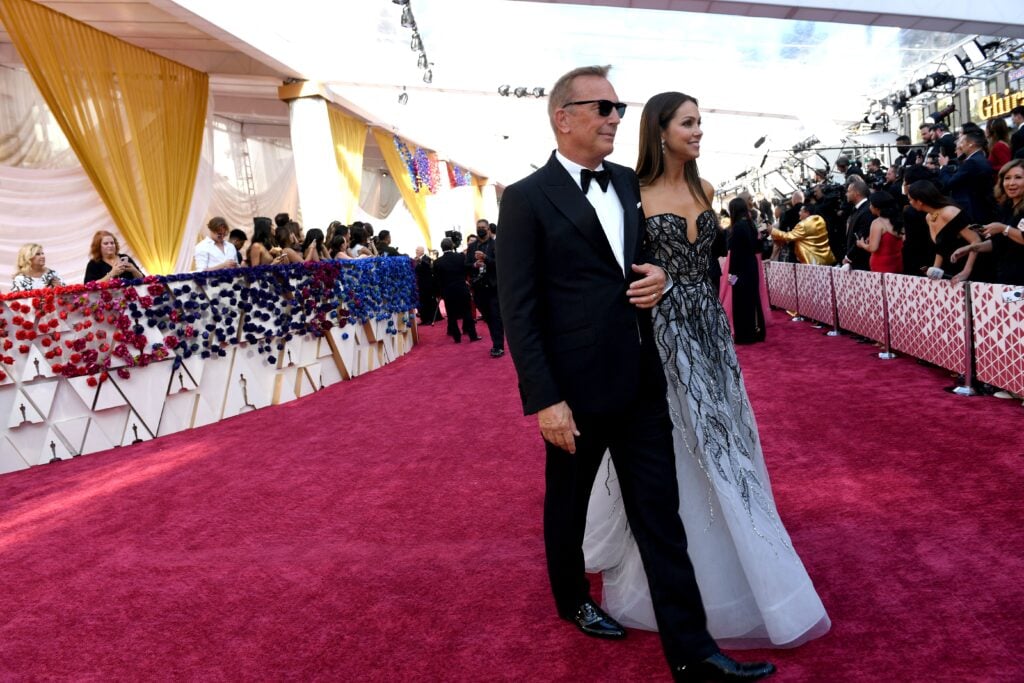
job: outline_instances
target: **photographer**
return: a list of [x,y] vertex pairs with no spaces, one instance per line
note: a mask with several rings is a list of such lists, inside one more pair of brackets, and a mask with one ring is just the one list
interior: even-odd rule
[[504,330],[498,301],[495,256],[496,242],[491,230],[491,224],[485,219],[477,220],[475,249],[467,249],[466,258],[470,273],[474,300],[488,327],[492,343],[490,354],[492,358],[501,358],[504,354]]

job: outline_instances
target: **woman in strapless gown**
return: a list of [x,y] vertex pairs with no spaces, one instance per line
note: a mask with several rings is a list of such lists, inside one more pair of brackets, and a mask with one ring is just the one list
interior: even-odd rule
[[[654,331],[667,379],[680,497],[680,512],[712,636],[725,648],[793,647],[828,632],[830,620],[776,510],[755,421],[743,382],[725,313],[707,277],[713,243],[719,227],[709,203],[714,189],[697,175],[696,162],[701,134],[696,100],[679,93],[662,93],[646,103],[641,124],[641,150],[638,166],[650,253],[663,264],[672,285],[654,312]],[[605,473],[596,480],[591,499],[584,550],[589,570],[603,572],[604,609],[627,626],[656,630],[645,573],[622,506],[614,468],[606,456]]]
[[876,217],[871,225],[868,237],[857,239],[857,246],[870,253],[869,265],[872,272],[895,273],[903,273],[903,260],[902,256],[903,240],[902,213],[897,202],[887,191],[875,191],[868,198],[870,212]]

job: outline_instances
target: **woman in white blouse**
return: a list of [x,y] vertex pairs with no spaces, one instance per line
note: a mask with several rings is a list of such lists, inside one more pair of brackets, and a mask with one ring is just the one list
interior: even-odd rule
[[17,259],[17,269],[13,276],[12,292],[64,286],[65,284],[56,271],[46,268],[46,260],[44,251],[41,245],[29,242],[20,248]]
[[230,268],[238,268],[237,252],[233,244],[226,239],[229,232],[229,226],[224,218],[218,216],[212,218],[207,225],[210,235],[196,246],[194,258],[196,271],[216,270]]

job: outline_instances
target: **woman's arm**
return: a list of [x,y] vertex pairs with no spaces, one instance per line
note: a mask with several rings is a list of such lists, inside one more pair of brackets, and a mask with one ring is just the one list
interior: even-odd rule
[[971,250],[967,255],[967,258],[962,270],[952,278],[952,283],[959,283],[968,280],[973,269],[974,264],[977,258],[977,247],[975,246],[981,242],[981,238],[971,228],[965,228],[958,234],[969,243]]
[[876,218],[872,223],[870,228],[869,235],[867,240],[861,238],[856,241],[860,248],[872,253],[876,252],[880,245],[881,238],[884,228],[881,218]]

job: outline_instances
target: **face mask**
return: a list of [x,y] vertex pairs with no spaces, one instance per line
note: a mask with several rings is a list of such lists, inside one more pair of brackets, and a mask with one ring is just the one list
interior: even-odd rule
[[479,239],[484,239],[488,236],[488,231],[484,229],[477,229],[476,233]]

